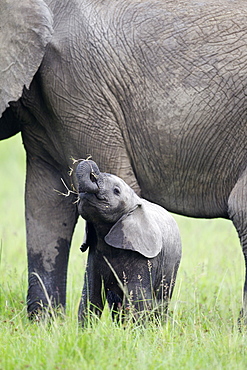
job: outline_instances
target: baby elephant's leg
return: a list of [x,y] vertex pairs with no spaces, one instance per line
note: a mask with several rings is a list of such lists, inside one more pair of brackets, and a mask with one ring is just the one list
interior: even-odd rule
[[171,297],[175,282],[177,268],[162,274],[160,270],[158,274],[152,265],[149,263],[150,266],[147,273],[143,273],[142,275],[132,276],[132,280],[128,282],[128,293],[125,298],[127,311],[133,312],[135,317],[138,318],[150,319],[155,318],[162,322],[166,320],[167,314],[168,302]]
[[121,291],[121,289],[119,294],[117,294],[110,290],[108,290],[107,293],[107,299],[110,311],[111,311],[113,321],[119,321],[119,317],[122,312],[122,307],[123,301],[122,297],[123,295]]
[[79,320],[84,328],[91,321],[95,314],[100,318],[104,307],[105,301],[105,295],[103,291],[104,290],[102,280],[102,278],[95,268],[93,268],[93,264],[90,260],[90,256],[89,254],[88,262],[85,274],[83,291],[82,292],[82,297],[80,303],[78,315]]
[[127,285],[127,289],[128,293],[124,296],[124,305],[127,312],[132,315],[134,320],[138,320],[144,318],[148,318],[153,309],[153,304],[154,304],[151,286],[151,282],[147,279],[143,279],[139,274],[136,279],[130,281]]
[[153,289],[155,298],[156,306],[155,314],[161,321],[165,321],[167,317],[168,305],[172,295],[175,284],[176,277],[178,268],[178,263],[171,268],[172,269],[164,268],[163,272],[155,282],[153,285]]

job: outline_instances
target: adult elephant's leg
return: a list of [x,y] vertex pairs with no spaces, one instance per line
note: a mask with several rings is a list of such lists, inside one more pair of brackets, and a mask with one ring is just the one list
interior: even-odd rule
[[54,189],[65,192],[61,180],[62,174],[53,166],[37,157],[34,156],[27,159],[27,167],[26,190],[25,198],[26,204],[27,251],[28,253],[28,272],[29,284],[27,300],[28,311],[31,315],[47,305],[47,293],[54,307],[60,305],[65,306],[66,298],[66,290],[67,268],[71,239],[78,215],[76,205],[72,203],[75,200],[73,196],[65,197],[58,194]]
[[241,314],[247,324],[247,168],[239,179],[232,191],[229,198],[228,205],[228,210],[229,216],[233,223],[238,233],[243,252],[244,257],[245,261],[245,279],[243,297],[243,308]]

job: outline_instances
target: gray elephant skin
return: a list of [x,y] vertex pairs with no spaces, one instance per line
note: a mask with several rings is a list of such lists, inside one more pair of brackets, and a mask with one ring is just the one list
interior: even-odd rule
[[160,320],[164,320],[167,309],[168,301],[171,297],[181,257],[181,242],[178,227],[174,219],[164,208],[140,198],[126,183],[117,176],[106,173],[101,173],[96,163],[90,160],[80,162],[76,170],[79,188],[79,214],[87,221],[86,230],[86,239],[82,247],[83,252],[89,247],[88,258],[83,291],[79,312],[79,319],[84,326],[93,311],[100,317],[103,310],[106,298],[113,313],[113,317],[119,313],[123,313],[122,308],[131,313],[131,318],[138,319],[149,312]]
[[[54,304],[65,305],[67,268],[71,239],[78,216],[74,195],[62,199],[53,189],[64,191],[61,177],[70,188],[71,180],[68,174],[72,156],[77,159],[92,155],[101,170],[119,176],[141,196],[173,212],[188,216],[209,218],[220,217],[232,220],[239,236],[246,264],[247,248],[247,58],[247,9],[245,0],[208,0],[202,1],[160,0],[89,0],[24,0],[20,2],[13,0],[2,0],[0,4],[1,35],[0,40],[0,105],[2,114],[0,124],[0,138],[4,139],[21,131],[27,155],[27,169],[25,193],[29,286],[27,299],[29,313],[40,307],[40,300],[46,305],[46,298],[33,271],[41,277]],[[244,291],[244,312],[247,305],[247,284],[245,278]]]

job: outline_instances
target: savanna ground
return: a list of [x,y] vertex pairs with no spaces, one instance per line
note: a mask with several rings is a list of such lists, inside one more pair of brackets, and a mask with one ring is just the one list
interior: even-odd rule
[[68,370],[89,369],[230,369],[247,369],[247,332],[239,333],[237,325],[237,318],[241,305],[244,270],[243,259],[235,230],[229,221],[221,220],[198,220],[175,216],[181,231],[183,246],[183,254],[176,285],[170,308],[170,317],[166,324],[156,326],[150,323],[146,326],[128,324],[123,328],[112,323],[109,311],[105,310],[102,319],[92,327],[82,331],[77,324],[77,312],[81,291],[86,256],[81,254],[79,248],[83,235],[83,225],[81,220],[77,227],[72,247],[68,275],[68,301],[66,315],[51,322],[31,323],[27,319],[25,303],[27,284],[27,266],[25,244],[24,208],[25,156],[21,143],[21,136],[0,143],[0,235],[1,251],[0,274],[0,369],[64,369]]

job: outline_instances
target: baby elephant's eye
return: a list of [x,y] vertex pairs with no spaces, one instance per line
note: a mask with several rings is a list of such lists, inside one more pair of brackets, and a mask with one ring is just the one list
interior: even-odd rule
[[117,187],[114,187],[114,194],[116,195],[120,195],[120,191],[121,192],[119,187],[115,186]]

